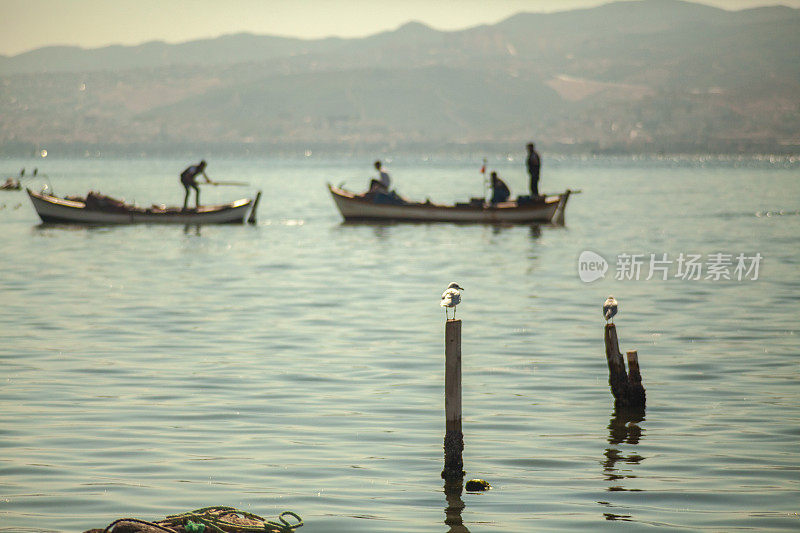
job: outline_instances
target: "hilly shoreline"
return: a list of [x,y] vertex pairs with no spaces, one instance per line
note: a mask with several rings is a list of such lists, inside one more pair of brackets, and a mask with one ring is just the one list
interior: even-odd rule
[[182,150],[237,154],[305,151],[420,150],[429,152],[480,149],[502,151],[534,139],[543,150],[568,154],[659,154],[663,153],[758,154],[798,154],[800,146],[800,10],[777,6],[733,12],[678,0],[645,0],[549,14],[521,13],[496,24],[445,33],[415,22],[367,38],[310,40],[241,34],[179,44],[153,43],[86,50],[73,47],[47,47],[0,60],[0,155],[26,155],[44,148],[60,153],[160,153]]

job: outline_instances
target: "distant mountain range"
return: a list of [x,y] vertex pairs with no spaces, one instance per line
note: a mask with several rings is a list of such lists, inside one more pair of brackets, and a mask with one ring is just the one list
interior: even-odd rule
[[241,34],[177,44],[159,42],[87,50],[75,47],[47,47],[0,60],[0,153],[26,153],[47,145],[71,152],[205,150],[261,151],[315,148],[350,151],[410,148],[429,150],[479,147],[518,148],[530,139],[546,150],[566,152],[799,153],[800,144],[800,9],[772,7],[732,12],[678,0],[643,0],[550,14],[521,13],[499,23],[446,33],[415,22],[367,38],[310,40]]

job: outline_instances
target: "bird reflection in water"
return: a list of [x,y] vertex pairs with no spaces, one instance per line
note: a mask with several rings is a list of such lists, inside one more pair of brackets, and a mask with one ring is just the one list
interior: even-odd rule
[[468,528],[463,524],[462,515],[462,511],[466,507],[461,497],[463,489],[463,477],[445,478],[444,490],[447,504],[445,508],[445,524],[449,526],[448,533],[469,533]]
[[[613,492],[627,491],[636,492],[642,490],[624,487],[624,481],[637,478],[632,468],[642,462],[645,458],[635,452],[627,453],[619,446],[623,444],[630,445],[637,445],[643,437],[643,432],[639,424],[645,420],[645,410],[616,407],[613,412],[608,427],[609,431],[608,442],[610,446],[604,450],[604,458],[602,462],[605,478],[610,484],[608,491]],[[634,521],[631,515],[604,512],[603,515],[606,520],[617,521]],[[597,502],[604,506],[612,508],[611,502]],[[620,467],[616,463],[621,463]]]

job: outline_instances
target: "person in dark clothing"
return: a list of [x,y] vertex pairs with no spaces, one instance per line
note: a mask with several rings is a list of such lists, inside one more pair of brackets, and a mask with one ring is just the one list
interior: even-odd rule
[[510,191],[507,185],[498,177],[496,172],[491,172],[491,181],[492,193],[491,204],[501,203],[507,201],[510,196]]
[[530,186],[531,196],[534,198],[539,196],[538,186],[541,162],[539,154],[535,149],[534,143],[529,143],[526,145],[527,151],[526,167],[530,177]]
[[389,193],[391,182],[389,174],[382,168],[382,164],[380,160],[374,162],[374,166],[378,173],[378,179],[371,179],[369,192],[376,192]]
[[201,174],[203,175],[207,183],[212,183],[211,179],[205,174],[206,162],[202,159],[199,164],[188,167],[181,174],[181,182],[185,189],[185,195],[183,207],[183,211],[187,209],[188,202],[190,195],[190,188],[194,189],[196,193],[196,208],[199,207],[199,198],[200,192],[195,177]]

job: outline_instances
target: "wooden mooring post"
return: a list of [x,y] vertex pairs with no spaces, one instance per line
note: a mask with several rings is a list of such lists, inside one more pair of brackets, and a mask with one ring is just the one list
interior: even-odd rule
[[248,224],[255,225],[257,222],[256,217],[256,213],[261,196],[261,191],[258,191],[253,203],[248,220]]
[[615,324],[606,324],[604,338],[606,354],[609,371],[609,384],[615,400],[615,404],[621,407],[644,407],[646,399],[645,390],[642,383],[637,351],[627,351],[628,369],[626,373],[625,363],[619,348]]
[[461,345],[461,320],[450,319],[445,322],[445,400],[446,430],[444,438],[444,468],[441,475],[444,479],[463,478],[464,474],[462,454],[464,446],[462,427]]

